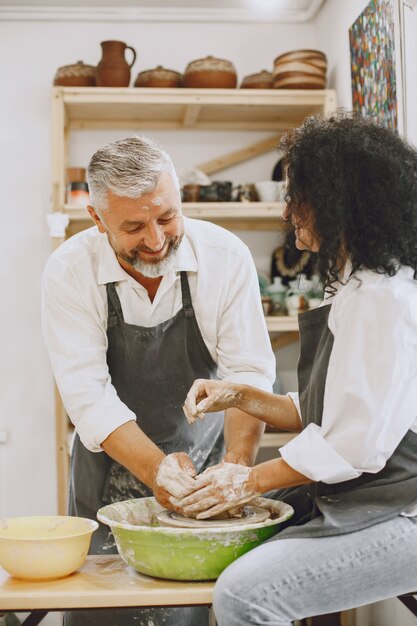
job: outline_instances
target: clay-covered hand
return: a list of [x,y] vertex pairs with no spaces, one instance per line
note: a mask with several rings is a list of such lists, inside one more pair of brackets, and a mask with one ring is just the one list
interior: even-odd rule
[[246,503],[254,497],[259,495],[253,477],[252,468],[242,465],[224,462],[216,466],[209,468],[197,477],[196,484],[199,489],[179,501],[174,503],[182,509],[186,515],[203,519],[213,517]]
[[194,492],[196,488],[195,476],[196,472],[195,468],[190,458],[184,452],[168,454],[155,468],[154,473],[154,478],[152,486],[155,498],[165,508],[178,510],[182,512],[181,506],[173,505],[172,498],[179,500]]
[[189,423],[193,423],[198,419],[203,419],[206,412],[215,412],[227,409],[238,405],[241,393],[239,385],[226,381],[197,379],[193,384],[187,395],[183,409],[186,417]]

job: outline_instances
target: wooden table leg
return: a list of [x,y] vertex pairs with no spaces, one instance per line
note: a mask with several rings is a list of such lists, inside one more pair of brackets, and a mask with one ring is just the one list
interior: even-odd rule
[[417,598],[413,595],[401,595],[403,596],[398,596],[398,598],[407,608],[413,615],[417,617]]
[[38,626],[38,625],[44,618],[48,613],[48,611],[34,611],[29,614],[29,616],[22,622],[21,626]]

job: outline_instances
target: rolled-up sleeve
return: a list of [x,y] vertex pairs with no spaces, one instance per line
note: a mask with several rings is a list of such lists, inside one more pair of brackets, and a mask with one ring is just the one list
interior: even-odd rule
[[262,308],[257,273],[251,256],[248,249],[246,255],[236,254],[232,255],[229,271],[228,288],[227,298],[221,314],[218,331],[217,346],[218,374],[220,378],[229,380],[236,383],[252,385],[266,391],[271,391],[276,375],[275,358],[270,341]]
[[290,466],[315,481],[337,483],[358,477],[364,472],[375,473],[381,470],[407,432],[415,423],[417,400],[417,324],[409,300],[397,296],[387,287],[370,287],[354,290],[343,302],[343,306],[334,304],[329,317],[329,326],[335,336],[326,378],[321,426],[310,424],[295,438],[280,449],[281,455]]
[[77,431],[83,444],[92,452],[102,451],[101,443],[117,428],[127,422],[136,419],[135,415],[119,398],[111,382],[106,359],[107,343],[106,329],[100,324],[99,317],[85,307],[78,291],[69,276],[59,281],[52,277],[47,265],[42,282],[42,320],[43,332],[59,392],[66,410]]

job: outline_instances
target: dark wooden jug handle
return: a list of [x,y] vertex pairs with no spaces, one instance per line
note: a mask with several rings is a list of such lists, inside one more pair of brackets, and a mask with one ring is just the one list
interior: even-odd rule
[[136,58],[136,52],[134,48],[130,46],[126,46],[126,49],[128,49],[132,51],[133,55],[133,59],[131,63],[129,64],[129,68],[131,68],[135,62]]

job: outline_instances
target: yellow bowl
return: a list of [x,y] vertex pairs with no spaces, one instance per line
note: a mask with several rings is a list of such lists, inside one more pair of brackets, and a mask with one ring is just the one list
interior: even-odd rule
[[0,566],[14,577],[25,580],[51,580],[61,578],[70,574],[80,567],[85,560],[89,549],[92,534],[98,527],[97,522],[84,518],[65,516],[30,516],[5,519],[0,520]]

